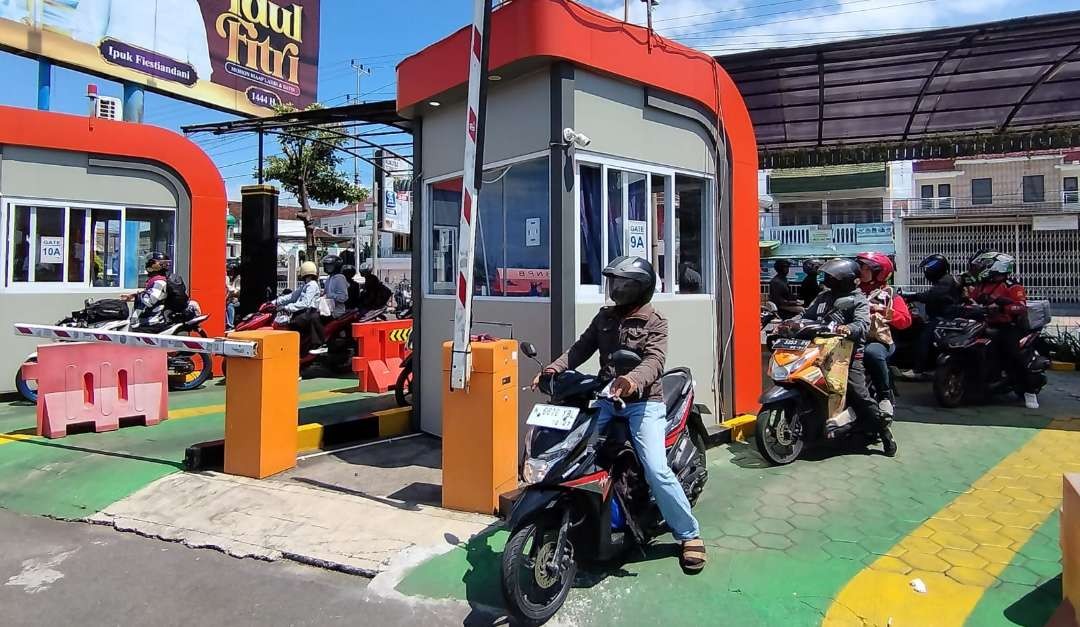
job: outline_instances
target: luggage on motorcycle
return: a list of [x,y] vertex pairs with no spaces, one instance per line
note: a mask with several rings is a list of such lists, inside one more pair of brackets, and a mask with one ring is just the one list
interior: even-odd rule
[[130,314],[127,303],[119,299],[101,299],[88,304],[83,312],[86,322],[91,323],[96,323],[128,319]]
[[190,298],[186,284],[183,278],[178,273],[171,273],[166,280],[166,286],[165,307],[170,310],[176,312],[180,312],[186,310],[189,304]]
[[1027,302],[1027,314],[1024,323],[1027,331],[1036,331],[1041,329],[1049,324],[1051,320],[1050,303],[1044,300],[1030,301]]

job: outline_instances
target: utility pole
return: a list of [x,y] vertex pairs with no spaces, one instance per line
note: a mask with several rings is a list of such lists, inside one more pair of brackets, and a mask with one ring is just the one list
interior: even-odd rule
[[[363,76],[370,76],[372,72],[371,68],[361,64],[358,60],[354,59],[350,63],[356,74],[356,91],[354,96],[348,100],[354,104],[360,104],[361,90],[361,81]],[[360,240],[360,215],[362,202],[357,201],[354,210],[354,244],[355,262],[359,265],[359,256],[361,251]],[[358,160],[355,151],[360,149],[359,142],[355,142],[353,160],[353,182],[355,186],[359,187],[360,183]]]
[[624,0],[624,23],[629,21],[629,8],[630,0]]

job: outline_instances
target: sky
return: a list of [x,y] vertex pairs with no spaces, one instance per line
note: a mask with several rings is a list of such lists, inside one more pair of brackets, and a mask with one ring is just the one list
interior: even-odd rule
[[[785,47],[989,21],[1076,9],[1075,0],[784,0],[662,0],[654,10],[654,25],[660,34],[716,55],[768,47]],[[472,0],[322,0],[319,100],[328,106],[341,105],[357,94],[354,60],[371,70],[361,78],[359,97],[363,102],[395,98],[395,66],[404,57],[449,34],[471,20]],[[253,136],[193,137],[221,168],[231,199],[238,199],[240,186],[253,183],[257,144]],[[0,51],[0,104],[27,107],[36,107],[37,62]],[[52,110],[83,115],[87,111],[86,84],[97,83],[103,96],[122,96],[120,84],[68,70],[54,67]],[[176,130],[185,125],[235,119],[228,114],[147,92],[144,122]],[[624,0],[584,0],[585,3],[622,19]],[[641,0],[629,0],[631,22],[645,23],[645,3]],[[372,167],[360,162],[361,184],[370,186]],[[268,155],[277,151],[273,141],[267,140]],[[351,159],[342,169],[352,173]],[[293,199],[283,196],[282,203]]]

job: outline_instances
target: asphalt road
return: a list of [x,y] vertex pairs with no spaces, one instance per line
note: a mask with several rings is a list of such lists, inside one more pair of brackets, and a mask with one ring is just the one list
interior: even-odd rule
[[7,626],[52,625],[151,625],[155,627],[188,626],[194,624],[243,626],[360,625],[437,625],[490,624],[490,619],[476,616],[465,604],[422,602],[384,597],[369,589],[369,580],[286,562],[266,562],[236,559],[211,550],[199,550],[91,525],[16,515],[0,509],[0,623]]

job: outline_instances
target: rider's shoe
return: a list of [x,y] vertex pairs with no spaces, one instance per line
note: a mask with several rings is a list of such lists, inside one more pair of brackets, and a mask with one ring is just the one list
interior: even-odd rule
[[879,410],[883,418],[890,420],[894,417],[894,406],[891,399],[883,399],[878,404]]
[[897,445],[891,431],[887,426],[881,430],[880,435],[882,442],[884,454],[889,457],[895,457],[897,450]]
[[327,354],[329,349],[324,345],[319,347],[311,349],[308,354],[318,355],[322,355]]
[[1024,393],[1024,399],[1026,408],[1031,409],[1037,409],[1040,407],[1037,394],[1031,393]]

